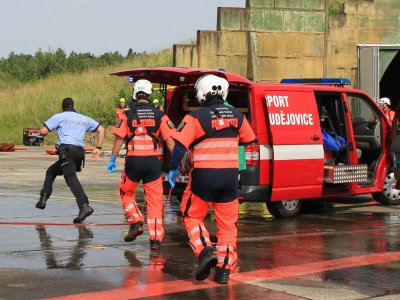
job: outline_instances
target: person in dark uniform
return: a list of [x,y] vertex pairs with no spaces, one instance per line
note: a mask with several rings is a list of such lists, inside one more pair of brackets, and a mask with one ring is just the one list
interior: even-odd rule
[[43,210],[46,206],[46,202],[51,195],[53,190],[52,186],[56,177],[62,175],[67,183],[76,199],[79,209],[78,216],[72,221],[75,223],[80,223],[93,213],[93,208],[89,206],[89,201],[77,176],[76,172],[80,172],[85,157],[84,142],[86,132],[97,132],[97,146],[92,152],[92,156],[98,156],[104,139],[104,128],[96,121],[86,116],[77,113],[74,106],[74,102],[72,98],[65,98],[62,102],[62,112],[54,115],[44,123],[44,125],[40,130],[40,134],[45,135],[53,130],[57,130],[58,137],[58,141],[56,146],[59,159],[47,169],[43,187],[40,193],[40,198],[35,207]]
[[[190,150],[191,155],[192,169],[189,174],[189,180],[181,202],[181,210],[183,218],[183,222],[189,237],[189,244],[198,259],[198,268],[195,275],[196,280],[204,280],[209,276],[211,269],[215,267],[214,280],[219,284],[228,284],[230,271],[235,268],[238,256],[236,251],[237,241],[238,203],[238,149],[239,143],[250,143],[255,139],[255,135],[245,116],[238,110],[223,103],[228,91],[228,82],[223,78],[212,75],[205,75],[197,80],[195,85],[197,101],[204,107],[185,116],[173,137],[175,144],[170,163],[169,180],[171,187],[174,187],[176,178],[180,176],[178,166],[186,151]],[[204,221],[210,207],[214,207],[217,229],[217,241],[215,250],[212,244],[209,233],[205,226]]]

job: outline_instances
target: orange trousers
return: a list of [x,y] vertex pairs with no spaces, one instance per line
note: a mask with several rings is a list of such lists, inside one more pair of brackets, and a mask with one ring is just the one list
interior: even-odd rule
[[[159,178],[151,182],[144,184],[143,185],[145,195],[147,211],[147,223],[151,241],[154,240],[162,241],[164,234],[164,229],[162,223],[163,190],[161,176]],[[136,188],[139,182],[135,182],[129,179],[124,172],[122,175],[122,180],[120,186],[120,193],[122,205],[127,219],[130,224],[133,224],[139,222],[144,222],[144,217],[138,206],[135,198]]]
[[237,198],[230,202],[223,203],[213,202],[207,202],[191,192],[190,187],[191,178],[189,175],[189,182],[183,196],[181,204],[181,210],[183,218],[183,223],[188,234],[189,238],[189,243],[197,258],[205,247],[212,247],[209,233],[204,224],[204,219],[207,215],[209,209],[213,207],[215,215],[217,228],[216,238],[217,236],[216,252],[218,259],[217,267],[233,270],[237,262],[238,255],[236,251],[238,230],[237,228],[239,203]]

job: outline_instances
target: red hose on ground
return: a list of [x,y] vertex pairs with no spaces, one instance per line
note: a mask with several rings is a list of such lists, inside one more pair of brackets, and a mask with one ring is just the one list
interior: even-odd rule
[[164,205],[163,206],[162,211],[163,213],[170,199],[172,191],[173,188],[171,187],[169,191],[168,196]]
[[102,223],[98,224],[88,223],[78,223],[80,224],[72,223],[67,223],[47,222],[0,222],[0,225],[24,225],[22,226],[30,225],[41,226],[39,225],[45,226],[43,225],[50,226],[95,226],[99,227],[106,226],[122,226],[129,225],[129,223],[128,222],[114,223]]

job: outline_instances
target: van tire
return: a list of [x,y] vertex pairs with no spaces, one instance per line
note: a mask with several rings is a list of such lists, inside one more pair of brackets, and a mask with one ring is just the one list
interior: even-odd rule
[[279,218],[288,218],[297,216],[301,210],[302,202],[296,199],[296,200],[272,201],[267,202],[266,205],[269,211],[274,217]]
[[372,193],[373,198],[380,203],[384,205],[396,205],[400,204],[400,190],[399,190],[395,188],[396,184],[396,180],[393,172],[390,172],[385,179],[383,187],[382,192]]

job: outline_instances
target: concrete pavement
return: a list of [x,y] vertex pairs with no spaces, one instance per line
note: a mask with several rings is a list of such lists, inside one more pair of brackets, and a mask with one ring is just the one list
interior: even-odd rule
[[[72,299],[265,299],[398,299],[400,291],[398,279],[400,274],[399,207],[382,207],[367,196],[343,200],[332,208],[312,211],[293,219],[280,220],[271,218],[264,204],[247,203],[240,206],[239,234],[239,264],[228,285],[219,285],[212,281],[212,275],[203,282],[195,281],[196,260],[187,242],[187,236],[181,223],[178,201],[174,198],[168,203],[164,216],[166,234],[160,252],[150,251],[147,227],[144,234],[131,243],[124,243],[123,236],[128,228],[119,202],[118,189],[120,172],[110,174],[106,173],[107,159],[91,160],[88,154],[85,169],[78,175],[96,212],[81,225],[71,224],[78,210],[70,191],[61,177],[56,180],[53,194],[45,210],[35,209],[45,170],[57,158],[46,154],[40,147],[27,150],[0,154],[0,299],[41,299],[45,298]],[[211,233],[216,233],[215,220],[212,211],[205,223]],[[144,212],[143,193],[139,191],[138,198]],[[117,159],[118,170],[122,168],[122,159]]]

